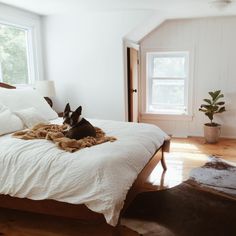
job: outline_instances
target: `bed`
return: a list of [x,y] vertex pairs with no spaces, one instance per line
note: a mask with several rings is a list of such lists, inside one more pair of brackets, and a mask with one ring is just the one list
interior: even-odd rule
[[[165,172],[166,168],[164,157],[164,152],[168,150],[170,141],[167,135],[161,129],[153,125],[103,120],[89,119],[91,123],[105,131],[107,135],[116,137],[117,141],[111,143],[109,142],[80,150],[74,153],[69,153],[59,149],[51,142],[47,140],[34,140],[26,141],[13,138],[11,133],[0,136],[0,207],[15,209],[53,215],[68,217],[85,220],[93,220],[105,222],[114,227],[119,225],[119,220],[125,210],[133,199],[140,192],[140,187],[149,175],[157,163],[160,161]],[[62,118],[50,119],[50,123],[57,124],[62,124]],[[0,87],[7,89],[15,89],[14,87],[0,82]]]

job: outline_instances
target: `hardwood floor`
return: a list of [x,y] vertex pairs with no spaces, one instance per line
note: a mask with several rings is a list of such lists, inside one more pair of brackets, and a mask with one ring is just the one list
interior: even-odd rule
[[[170,153],[165,154],[167,166],[167,172],[163,173],[160,163],[153,171],[145,184],[144,189],[149,190],[154,190],[172,187],[179,184],[188,178],[189,171],[194,168],[202,165],[206,162],[209,155],[216,155],[236,165],[236,140],[230,139],[221,139],[218,144],[205,144],[203,138],[195,138],[179,139],[172,139],[170,149]],[[100,224],[90,224],[73,220],[65,219],[57,217],[47,216],[10,210],[2,209],[0,207],[0,235],[13,236],[74,236],[72,235],[81,236],[87,236],[85,235],[98,236],[100,235],[105,236],[112,235],[112,231],[111,228]],[[138,234],[124,227],[122,231],[122,236],[134,236]]]
[[168,168],[166,172],[163,171],[160,165],[155,168],[149,177],[145,187],[147,189],[153,190],[166,188],[170,188],[179,184],[188,179],[189,173],[192,169],[198,167],[202,165],[207,161],[209,156],[213,155],[221,158],[231,163],[236,165],[236,139],[222,139],[216,144],[206,144],[203,138],[197,137],[191,137],[183,139],[179,138],[173,138],[171,141],[170,152],[165,154],[166,162]]

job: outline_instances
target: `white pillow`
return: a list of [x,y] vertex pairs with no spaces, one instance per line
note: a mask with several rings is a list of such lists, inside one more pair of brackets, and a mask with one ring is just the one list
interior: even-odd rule
[[34,90],[29,88],[27,89],[8,89],[0,88],[0,103],[1,103],[8,107],[13,112],[15,112],[24,109],[33,107],[44,117],[48,120],[50,120],[58,118],[58,116],[56,112],[52,109],[43,97]]
[[1,104],[0,105],[0,135],[2,135],[14,132],[23,129],[23,124],[19,117],[18,117],[14,114],[5,106]]
[[39,123],[49,123],[47,119],[46,119],[33,107],[24,109],[14,112],[22,121],[26,127],[30,128]]

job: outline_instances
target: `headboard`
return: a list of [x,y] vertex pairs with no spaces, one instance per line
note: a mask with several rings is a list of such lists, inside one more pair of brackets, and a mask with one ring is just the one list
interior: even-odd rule
[[0,87],[10,89],[15,89],[17,88],[13,86],[5,83],[0,82]]

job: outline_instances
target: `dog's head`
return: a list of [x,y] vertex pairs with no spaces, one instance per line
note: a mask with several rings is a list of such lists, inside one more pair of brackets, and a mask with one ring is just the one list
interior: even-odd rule
[[69,104],[68,102],[64,110],[63,117],[63,124],[66,124],[72,127],[76,125],[79,121],[82,110],[82,108],[80,105],[75,111],[71,111],[71,109]]

